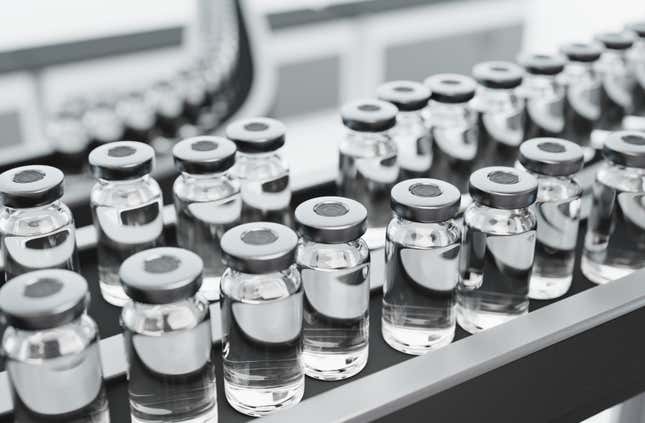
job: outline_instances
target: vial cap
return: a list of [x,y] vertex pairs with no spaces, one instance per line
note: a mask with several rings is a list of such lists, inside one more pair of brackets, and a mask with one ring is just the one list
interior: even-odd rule
[[606,138],[603,149],[603,155],[609,161],[616,164],[629,167],[641,168],[645,168],[645,132],[639,131],[618,131],[612,133]]
[[528,54],[520,57],[519,62],[524,68],[527,73],[535,75],[556,75],[560,73],[564,70],[565,62],[564,58],[562,56],[553,54]]
[[607,32],[596,35],[595,39],[600,43],[607,49],[614,50],[626,50],[632,47],[634,42],[634,38],[631,33],[625,32]]
[[275,151],[283,146],[285,142],[286,129],[283,123],[274,119],[261,117],[239,120],[232,123],[226,128],[226,136],[235,143],[239,151],[245,153],[259,153]]
[[462,103],[467,102],[475,96],[476,84],[472,78],[463,75],[455,74],[436,74],[425,79],[424,84],[431,92],[431,99],[443,103]]
[[7,207],[16,208],[23,208],[36,207],[48,204],[61,198],[64,192],[63,185],[64,176],[63,172],[56,168],[50,166],[38,165],[29,165],[15,168],[6,171],[0,174],[0,204]]
[[382,84],[377,90],[377,96],[380,100],[389,102],[396,106],[401,111],[417,111],[422,109],[426,106],[430,96],[430,92],[427,87],[420,83],[413,81],[399,80],[401,81],[393,81]]
[[627,30],[631,31],[636,34],[639,38],[645,38],[645,21],[640,21],[642,22],[635,22],[627,25],[626,28]]
[[122,263],[119,272],[120,281],[127,295],[135,302],[151,304],[167,304],[192,297],[197,293],[202,283],[203,261],[197,254],[181,248],[169,247],[159,247],[142,251],[131,256]]
[[24,330],[41,330],[53,328],[72,322],[81,316],[85,311],[89,302],[89,294],[86,280],[79,274],[68,270],[56,269],[45,269],[22,274],[8,281],[0,290],[0,308],[10,326]]
[[141,142],[129,141],[119,141],[102,145],[92,150],[89,156],[90,167],[94,176],[98,178],[109,180],[120,180],[135,179],[148,174],[152,171],[154,164],[154,151],[152,147]]
[[373,99],[363,99],[347,103],[341,108],[341,116],[343,124],[349,129],[360,132],[381,132],[386,131],[395,126],[398,110],[393,104],[381,100]]
[[582,148],[572,142],[557,138],[548,138],[535,138],[528,140],[520,145],[519,152],[519,162],[528,170],[542,175],[557,176],[567,176],[575,174],[582,169],[584,162],[584,156]]
[[284,270],[294,264],[298,238],[295,232],[286,226],[269,222],[254,222],[237,226],[227,231],[220,240],[224,259],[228,266],[243,273],[260,274]]
[[518,87],[522,83],[523,73],[522,68],[514,63],[502,61],[490,61],[480,63],[474,66],[472,73],[476,81],[481,85],[488,88],[497,89],[510,89]]
[[396,215],[405,219],[421,223],[442,222],[452,218],[456,215],[459,209],[461,200],[461,192],[451,184],[441,180],[426,178],[414,178],[397,183],[391,190],[391,207]]
[[367,226],[367,210],[361,203],[347,198],[335,196],[325,196],[308,200],[300,204],[295,211],[295,216],[299,233],[305,239],[322,243],[342,243],[356,240],[365,233]]
[[222,137],[210,136],[200,136],[182,140],[173,147],[173,154],[176,168],[181,172],[185,172],[191,174],[206,174],[223,172],[231,168],[235,163],[236,145],[231,141]]
[[602,45],[594,42],[575,42],[569,43],[563,45],[560,50],[563,55],[570,61],[591,63],[597,61],[601,56],[603,49]]
[[480,169],[471,174],[469,181],[469,192],[474,200],[489,207],[504,209],[511,209],[524,208],[529,206],[536,201],[538,184],[536,178],[528,173],[514,168],[498,166],[493,166]]

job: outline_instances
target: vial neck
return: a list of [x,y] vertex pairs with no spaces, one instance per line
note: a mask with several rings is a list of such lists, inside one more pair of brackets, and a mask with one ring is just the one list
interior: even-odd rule
[[116,180],[100,178],[97,181],[103,185],[127,185],[147,182],[150,178],[150,175],[147,174],[140,177],[129,179],[120,179]]

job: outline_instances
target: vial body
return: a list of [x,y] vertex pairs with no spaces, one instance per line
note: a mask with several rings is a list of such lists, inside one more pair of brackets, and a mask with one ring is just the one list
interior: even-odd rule
[[614,130],[620,128],[622,124],[622,120],[625,115],[633,112],[634,106],[634,89],[636,86],[636,80],[628,65],[626,55],[624,51],[606,50],[597,64],[597,69],[601,76],[602,81],[601,100],[601,117],[598,123],[598,128],[608,130]]
[[598,171],[593,189],[593,200],[592,209],[589,217],[581,266],[584,275],[593,282],[601,284],[624,277],[645,266],[645,189],[645,170],[608,163]]
[[390,131],[390,135],[396,144],[398,152],[398,159],[400,166],[399,180],[422,177],[428,177],[433,160],[432,147],[432,140],[428,129],[420,111],[400,111],[397,117],[397,124]]
[[369,338],[369,299],[370,293],[369,278],[370,256],[366,242],[360,238],[351,242],[335,244],[324,244],[311,241],[301,240],[297,255],[297,262],[301,275],[304,292],[304,337],[303,358],[306,374],[311,377],[323,380],[337,380],[349,378],[362,370],[367,363]]
[[565,128],[564,100],[565,96],[564,87],[558,83],[555,75],[537,75],[527,74],[522,85],[519,89],[519,95],[524,98],[526,111],[524,135],[525,139],[540,137],[555,137],[561,135]]
[[629,64],[636,80],[636,83],[634,87],[635,113],[640,116],[645,116],[645,37],[641,37],[636,42],[634,46],[629,53]]
[[399,176],[398,152],[396,144],[387,132],[361,132],[348,130],[339,147],[339,172],[338,181],[339,195],[353,199],[361,203],[369,210],[368,221],[368,227],[385,227],[391,215],[389,204],[389,193]]
[[209,301],[215,301],[219,299],[219,286],[220,278],[226,267],[223,261],[220,243],[220,238],[227,230],[240,223],[242,204],[240,193],[240,184],[226,173],[211,175],[191,175],[183,172],[175,181],[173,186],[175,210],[177,214],[176,233],[178,245],[197,253],[202,259],[204,263],[203,281],[200,291]]
[[98,236],[97,244],[99,281],[102,295],[105,300],[114,305],[121,306],[127,302],[128,298],[119,281],[119,267],[126,258],[140,251],[161,245],[163,240],[162,197],[160,188],[156,181],[148,175],[139,178],[123,180],[110,180],[99,179],[92,189],[90,201],[94,223]]
[[528,312],[529,300],[529,282],[534,260],[537,219],[532,208],[512,209],[508,210],[489,207],[476,202],[467,208],[464,214],[464,233],[462,243],[460,262],[461,279],[457,289],[457,319],[462,328],[473,333],[498,325]]
[[208,302],[199,294],[193,297],[167,304],[149,304],[130,302],[124,306],[121,318],[129,367],[128,376],[128,387],[132,422],[177,422],[204,423],[217,421],[217,402],[215,373]]
[[593,62],[570,62],[566,66],[562,76],[562,83],[565,88],[565,100],[564,104],[565,122],[565,138],[575,142],[584,149],[586,160],[590,159],[596,154],[591,144],[591,133],[600,118],[601,111],[602,86],[600,77],[593,67]]
[[103,382],[97,327],[94,321],[85,314],[71,322],[54,328],[42,330],[26,330],[10,327],[5,332],[2,343],[6,362],[6,368],[11,384],[14,407],[14,419],[18,422],[101,423],[110,423],[108,404]]
[[4,206],[0,212],[0,229],[5,277],[7,281],[20,274],[39,269],[55,268],[79,271],[79,265],[75,235],[75,229],[73,217],[69,208],[60,201],[56,201],[43,206],[18,209]]
[[293,220],[290,208],[291,194],[289,168],[279,152],[273,152],[249,154],[238,151],[236,162],[233,173],[235,177],[239,179],[241,184],[242,212],[241,222],[267,221],[292,226]]
[[304,369],[302,361],[302,334],[303,302],[300,276],[296,266],[292,265],[287,270],[262,274],[247,274],[228,268],[221,279],[222,344],[224,383],[226,397],[230,405],[242,413],[253,416],[262,416],[298,404],[304,393]]
[[535,205],[537,220],[537,235],[534,264],[530,282],[529,297],[533,299],[553,299],[562,296],[569,290],[572,281],[578,232],[580,217],[582,189],[572,177],[557,177],[533,174],[538,180],[538,195]]
[[442,222],[420,223],[395,216],[388,225],[386,233],[386,274],[383,295],[382,333],[385,340],[391,347],[408,354],[419,355],[448,344],[453,340],[456,321],[455,305],[456,301],[456,290],[459,274],[460,231],[453,219]]

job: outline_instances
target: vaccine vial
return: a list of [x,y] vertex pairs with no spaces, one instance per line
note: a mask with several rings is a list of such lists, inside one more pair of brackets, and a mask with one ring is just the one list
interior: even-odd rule
[[474,80],[466,76],[455,74],[439,74],[427,78],[423,83],[432,91],[427,112],[435,156],[432,174],[443,175],[447,181],[455,185],[460,191],[465,191],[467,183],[467,175],[471,172],[478,155],[478,137],[475,111],[470,103],[476,92],[476,84]]
[[496,61],[478,63],[473,69],[472,74],[478,84],[476,96],[472,101],[473,108],[476,110],[479,142],[480,160],[481,165],[499,164],[507,155],[515,155],[517,147],[524,139],[524,103],[516,93],[517,89],[522,83],[523,71],[518,65],[508,62]]
[[295,257],[298,239],[296,233],[286,226],[270,222],[254,222],[240,225],[226,232],[221,241],[225,259],[229,267],[221,278],[221,308],[223,369],[225,394],[229,404],[241,413],[252,416],[263,416],[292,406],[300,402],[304,392],[304,368],[302,358],[303,326],[303,301],[300,274],[295,264]]
[[177,216],[176,229],[177,242],[180,247],[188,249],[198,254],[204,262],[203,282],[200,292],[210,301],[219,300],[220,278],[225,269],[221,252],[220,239],[227,230],[239,224],[242,206],[239,182],[230,176],[230,171],[235,162],[236,147],[234,143],[222,137],[202,136],[183,140],[174,146],[173,152],[176,168],[181,174],[175,181],[173,187],[174,203]]
[[394,215],[386,230],[386,272],[383,290],[382,334],[386,342],[395,349],[407,354],[420,355],[450,343],[454,337],[456,322],[456,290],[459,278],[459,256],[461,237],[460,225],[454,220],[460,205],[461,195],[458,189],[449,183],[434,179],[420,178],[400,182],[392,189],[392,207]]
[[226,136],[236,144],[238,152],[235,166],[232,173],[241,182],[242,212],[242,222],[268,221],[292,226],[293,220],[290,208],[291,194],[289,168],[282,155],[281,149],[285,142],[286,127],[280,122],[269,118],[258,117],[236,121],[229,125],[226,130]]
[[50,166],[30,165],[15,168],[0,174],[0,235],[4,265],[5,281],[21,274],[38,269],[58,268],[79,271],[79,265],[75,235],[75,225],[71,210],[62,202],[64,174],[58,169]]
[[117,101],[115,108],[117,114],[121,119],[126,127],[123,135],[123,139],[148,143],[156,136],[154,130],[156,122],[155,110],[151,106],[146,100],[145,96],[140,92],[132,92]]
[[474,333],[496,326],[528,312],[529,300],[529,282],[534,260],[537,219],[532,206],[536,200],[538,188],[536,178],[526,172],[508,167],[486,167],[476,171],[470,176],[469,189],[473,202],[464,213],[464,231],[460,256],[460,267],[461,277],[457,289],[457,317],[459,325],[469,332]]
[[645,170],[645,132],[633,131],[619,131],[611,134],[605,141],[603,152],[606,164],[597,172],[593,190],[593,203],[588,221],[581,266],[583,274],[591,281],[600,284],[606,283],[626,276],[637,270],[645,267]]
[[367,210],[362,204],[346,198],[329,196],[311,199],[300,204],[295,212],[296,222],[301,237],[299,242],[296,259],[301,276],[304,293],[304,336],[303,359],[306,375],[321,380],[338,380],[348,378],[360,372],[368,361],[369,325],[369,306],[370,288],[369,279],[370,255],[368,246],[361,236],[366,232]]
[[601,103],[601,118],[598,124],[598,128],[608,130],[620,129],[623,117],[628,114],[633,112],[634,106],[634,90],[636,82],[634,75],[629,67],[627,54],[634,44],[634,37],[625,31],[624,33],[604,33],[596,36],[596,40],[604,47],[604,51],[600,59],[597,63],[597,68],[602,80]]
[[156,126],[162,137],[169,139],[177,137],[182,126],[185,122],[182,115],[183,111],[183,96],[177,84],[173,84],[169,81],[159,81],[149,88],[145,94],[147,103],[155,110],[156,120]]
[[396,125],[390,131],[390,135],[395,142],[398,150],[398,161],[400,165],[399,179],[403,180],[415,177],[423,177],[428,176],[432,163],[432,149],[431,138],[423,114],[428,102],[430,95],[429,89],[419,82],[401,80],[388,82],[380,86],[377,91],[377,95],[380,100],[389,102],[397,107],[398,112]]
[[128,301],[119,280],[118,272],[122,262],[136,252],[159,246],[163,241],[162,194],[159,185],[150,175],[154,161],[154,150],[143,142],[121,141],[100,146],[91,152],[89,158],[91,170],[97,181],[91,190],[90,201],[94,223],[98,236],[97,245],[99,282],[102,295],[107,302],[120,307]]
[[370,211],[368,218],[368,227],[384,227],[390,219],[389,200],[390,190],[399,177],[398,151],[396,143],[391,137],[390,130],[395,127],[398,110],[392,103],[374,99],[365,99],[351,102],[344,105],[341,110],[341,118],[346,130],[339,146],[339,170],[337,183],[339,194],[357,201],[364,205]]
[[128,389],[132,421],[136,423],[153,422],[209,423],[217,421],[217,401],[215,371],[208,301],[198,293],[202,280],[203,261],[194,253],[185,249],[170,247],[157,247],[137,253],[124,260],[119,275],[126,293],[132,299],[122,309],[121,320],[128,363]]
[[518,93],[525,103],[526,112],[524,138],[528,139],[538,137],[554,137],[561,136],[565,128],[564,105],[565,91],[559,80],[565,65],[565,60],[561,55],[538,54],[529,54],[521,57],[519,61],[526,73],[522,85],[518,89]]
[[63,114],[60,114],[49,120],[45,127],[46,136],[53,146],[56,152],[56,161],[61,164],[61,168],[67,175],[74,174],[82,174],[87,156],[87,148],[90,142],[89,136],[82,123],[78,118]]
[[595,150],[591,145],[591,132],[597,124],[601,116],[602,80],[596,68],[596,64],[602,53],[602,46],[596,43],[585,43],[577,42],[563,45],[560,52],[566,57],[567,61],[564,71],[561,75],[561,82],[565,88],[565,134],[566,139],[573,141],[582,147],[586,161],[591,160],[595,155]]
[[636,80],[634,96],[635,104],[635,112],[640,116],[645,116],[645,21],[641,21],[627,26],[627,30],[631,31],[635,36],[635,42],[633,47],[628,53],[628,61],[632,71]]
[[0,289],[0,306],[7,325],[2,341],[3,357],[11,388],[14,410],[14,422],[109,423],[109,411],[103,381],[97,324],[86,313],[89,297],[87,283],[81,275],[72,271],[59,269],[49,269],[26,273],[11,280]]
[[538,179],[538,194],[535,206],[535,210],[538,222],[534,264],[530,282],[529,295],[530,299],[553,299],[564,295],[571,286],[580,218],[582,189],[574,178],[577,172],[581,170],[584,162],[582,148],[570,141],[554,138],[536,138],[524,142],[520,147],[519,162],[522,167]]
[[82,121],[90,140],[90,148],[94,148],[101,145],[123,139],[125,129],[123,121],[118,117],[111,101],[100,101],[87,109],[83,115]]

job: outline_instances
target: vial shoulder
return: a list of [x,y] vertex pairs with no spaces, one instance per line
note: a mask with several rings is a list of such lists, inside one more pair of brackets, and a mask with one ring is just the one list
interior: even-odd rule
[[537,217],[534,210],[534,205],[526,208],[509,210],[505,209],[497,209],[473,202],[464,212],[464,221],[465,229],[475,229],[487,233],[498,235],[507,235],[523,233],[536,229],[537,223]]
[[303,267],[323,269],[345,269],[364,265],[369,262],[370,258],[369,249],[364,239],[360,238],[346,243],[330,244],[317,243],[300,239],[296,256],[298,265]]
[[124,328],[132,332],[139,334],[153,336],[159,336],[165,333],[174,332],[193,329],[209,317],[209,311],[208,302],[199,294],[188,299],[168,304],[146,304],[134,302],[130,302],[123,306],[121,317],[121,323]]
[[454,219],[450,219],[446,221],[442,222],[425,223],[415,222],[395,217],[389,223],[386,230],[386,237],[388,241],[403,245],[412,248],[421,248],[444,247],[453,244],[459,243],[461,239],[461,229]]
[[645,169],[641,169],[629,167],[620,166],[608,163],[605,163],[598,171],[596,175],[596,184],[601,184],[618,191],[636,193],[645,192]]
[[287,162],[283,159],[281,154],[276,152],[271,154],[260,154],[256,155],[242,154],[238,154],[235,164],[231,172],[232,177],[242,180],[256,180],[271,179],[290,174]]
[[64,203],[57,201],[46,206],[33,208],[21,209],[2,208],[0,212],[0,231],[4,234],[25,236],[42,235],[61,230],[65,228],[73,232],[75,229],[73,216],[71,210]]
[[581,198],[583,191],[579,183],[572,177],[563,177],[537,176],[538,180],[538,193],[537,202],[558,202],[573,201]]
[[343,155],[356,158],[379,158],[392,157],[397,155],[397,147],[395,142],[389,133],[384,132],[368,133],[358,132],[349,130],[341,140],[339,147],[339,151]]
[[183,202],[207,202],[227,199],[240,193],[240,182],[228,175],[212,177],[194,178],[181,175],[173,182],[173,193],[176,198]]
[[300,273],[295,264],[283,271],[260,274],[251,274],[239,272],[229,268],[224,273],[221,278],[221,291],[224,297],[234,301],[255,304],[277,301],[284,299],[301,291],[301,284]]
[[91,205],[96,206],[100,205],[105,206],[131,206],[143,204],[157,200],[161,202],[162,192],[160,186],[154,178],[148,177],[138,179],[129,181],[109,182],[99,181],[93,187],[90,194],[90,201]]

